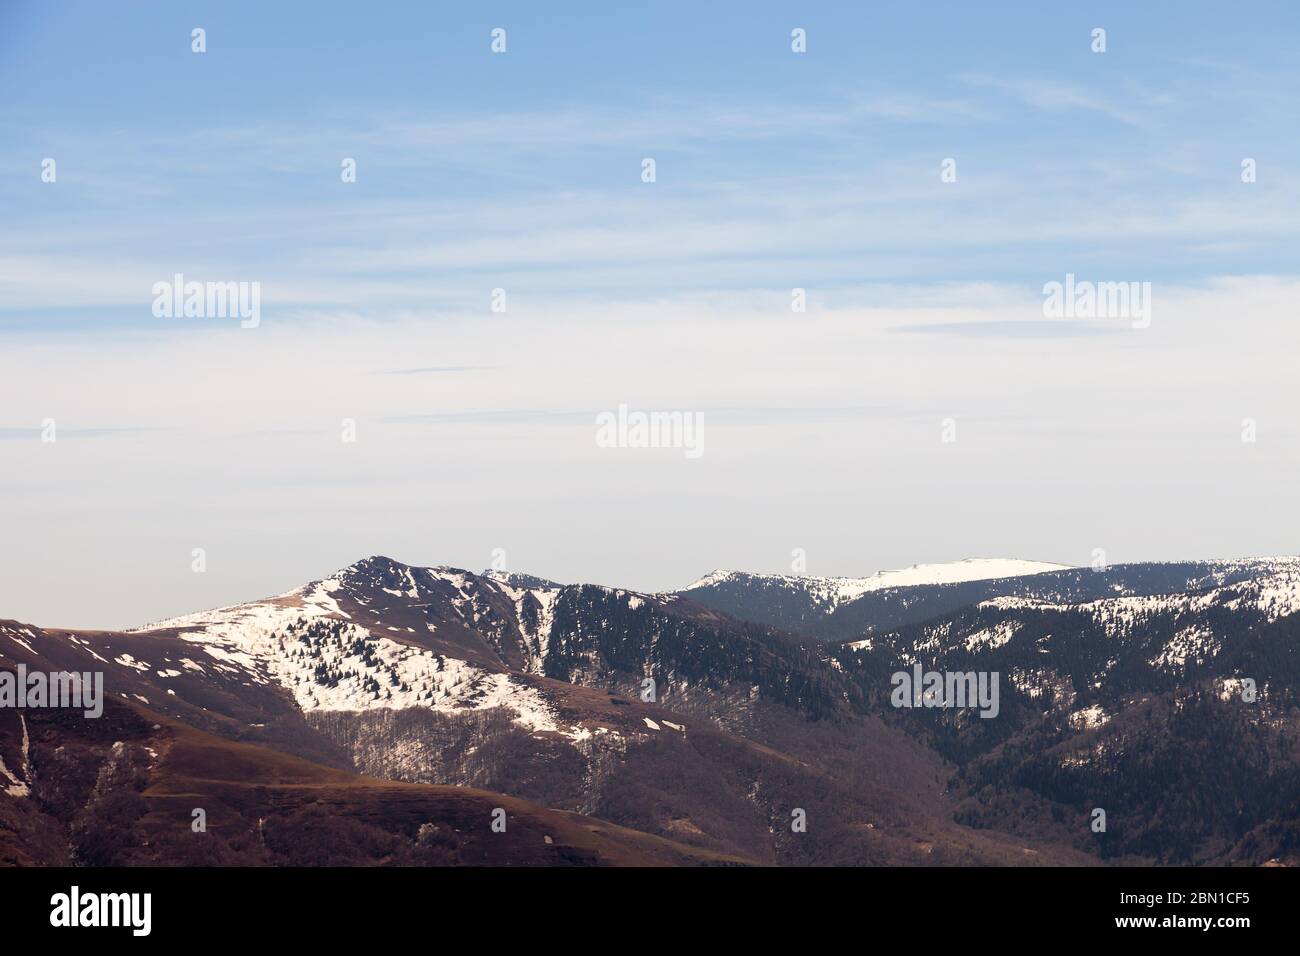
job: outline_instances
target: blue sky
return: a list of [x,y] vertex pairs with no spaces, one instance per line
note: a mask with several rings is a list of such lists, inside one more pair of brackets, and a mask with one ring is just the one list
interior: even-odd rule
[[[1276,273],[1292,266],[1295,124],[1280,121],[1300,84],[1294,5],[1258,4],[1245,14],[1213,4],[1091,4],[1069,9],[1022,4],[928,6],[924,13],[863,4],[658,5],[609,11],[603,4],[567,4],[563,17],[529,4],[455,8],[429,4],[318,4],[309,15],[283,4],[20,4],[6,4],[0,53],[6,174],[0,194],[12,226],[5,249],[15,257],[34,250],[155,272],[158,259],[236,270],[256,261],[285,304],[306,304],[297,284],[319,277],[319,261],[340,258],[356,282],[412,278],[411,301],[471,299],[486,279],[561,294],[719,289],[815,282],[824,290],[879,282],[1010,281],[1033,287],[1064,258],[1100,272],[1135,265],[1150,279],[1196,280],[1226,272]],[[40,327],[132,321],[135,308],[104,293],[95,313],[72,312],[42,293]],[[615,237],[638,228],[640,242],[547,243],[548,255],[498,241],[522,236]],[[59,160],[59,189],[45,189],[29,172],[47,155]],[[1241,191],[1237,167],[1249,155],[1263,171],[1254,190]],[[636,176],[643,155],[657,160],[660,180],[648,191]],[[508,29],[508,54],[490,56],[487,35],[495,25]],[[488,245],[449,259],[441,253],[468,233]],[[339,189],[340,157],[359,161],[356,188]],[[955,157],[960,182],[941,189],[937,163]],[[809,53],[789,52],[791,25],[809,30]],[[190,53],[189,29],[208,30],[208,53]],[[1093,26],[1108,29],[1106,54],[1088,49]],[[7,326],[33,322],[10,306],[2,311]],[[694,225],[702,236],[683,248],[680,233]]]
[[[1116,559],[1285,551],[1294,518],[1212,511],[1194,532],[1185,515],[1231,481],[1260,503],[1298,458],[1287,407],[1300,216],[1294,103],[1300,90],[1300,9],[1291,3],[937,4],[494,4],[6,3],[0,4],[0,356],[7,394],[0,412],[0,489],[14,514],[0,572],[19,585],[0,612],[46,623],[123,623],[290,586],[371,551],[416,561],[483,566],[496,546],[536,573],[653,588],[679,584],[720,563],[780,569],[792,547],[806,547],[814,572],[856,574],[887,566],[989,553],[1081,563],[1108,541]],[[705,463],[587,456],[590,415],[623,402],[704,411],[712,424]],[[1065,276],[1153,283],[1162,311],[1149,336],[1041,319],[1042,285]],[[149,287],[179,272],[199,280],[260,282],[262,326],[156,319]],[[69,547],[106,577],[72,610],[31,560],[66,561]],[[962,420],[963,464],[931,458],[938,420]],[[1246,415],[1270,422],[1244,473],[1235,434]],[[357,455],[339,460],[336,433],[344,415],[362,422]],[[35,439],[43,418],[57,418],[67,439],[54,454]],[[187,555],[202,543],[225,558],[196,580]],[[508,290],[509,314],[489,316],[491,289]],[[790,316],[791,288],[808,289],[809,313]],[[492,28],[507,30],[508,53],[489,52]],[[790,52],[792,28],[807,29],[808,53]],[[191,28],[207,30],[207,53],[190,52]],[[342,158],[357,160],[357,183],[340,182]],[[1107,52],[1090,52],[1092,28],[1107,30]],[[1257,161],[1258,182],[1240,182],[1244,157]],[[640,181],[642,158],[656,159],[657,182]],[[44,158],[57,160],[57,183],[40,181]],[[957,182],[939,180],[947,157],[957,161]]]

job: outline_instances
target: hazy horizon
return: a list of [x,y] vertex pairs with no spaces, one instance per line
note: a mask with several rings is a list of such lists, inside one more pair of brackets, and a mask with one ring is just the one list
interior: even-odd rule
[[[800,578],[826,578],[859,579],[933,565],[945,565],[971,561],[998,559],[1057,565],[1062,569],[1089,567],[1087,563],[1074,564],[1018,555],[969,555],[942,561],[923,561],[856,572],[830,574],[777,567],[708,567],[683,580],[661,587],[633,587],[624,582],[591,578],[562,578],[528,567],[511,567],[498,570],[536,577],[562,585],[589,584],[646,594],[669,593],[682,590],[709,574],[721,571]],[[400,564],[418,568],[440,568],[483,574],[496,570],[487,563],[472,566],[452,563],[406,560],[397,555],[377,552],[360,556],[344,564],[324,569],[291,583],[233,597],[215,604],[185,607],[163,615],[106,624],[102,621],[73,623],[9,617],[22,623],[46,627],[65,627],[77,629],[122,630],[141,627],[185,614],[258,601],[287,593],[313,582],[326,579],[335,573],[369,558],[386,557]],[[1155,559],[1131,558],[1121,562],[1106,561],[1106,566],[1149,563],[1203,562],[1207,563],[1297,558],[1300,554],[1278,554],[1198,555]]]

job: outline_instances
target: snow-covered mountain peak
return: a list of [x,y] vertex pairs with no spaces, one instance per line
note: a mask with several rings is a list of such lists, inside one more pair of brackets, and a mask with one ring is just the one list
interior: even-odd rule
[[480,576],[511,588],[526,590],[556,590],[564,586],[556,582],[530,574],[493,569],[489,569],[482,572]]
[[871,590],[887,587],[899,587],[919,585],[956,583],[1017,577],[1069,569],[1069,565],[1019,559],[974,557],[947,563],[929,563],[917,564],[901,569],[880,571],[865,580],[874,584]]
[[687,591],[710,587],[748,577],[758,578],[767,577],[781,577],[777,575],[765,575],[758,573],[741,572],[723,569],[715,569],[686,585],[680,590]]
[[901,569],[884,570],[865,577],[841,577],[745,572],[719,569],[710,572],[681,590],[686,592],[737,584],[753,584],[762,587],[778,587],[805,592],[826,614],[868,592],[884,589],[958,583],[1025,576],[1047,572],[1067,570],[1069,566],[1045,562],[998,558],[969,558],[953,562],[920,564]]

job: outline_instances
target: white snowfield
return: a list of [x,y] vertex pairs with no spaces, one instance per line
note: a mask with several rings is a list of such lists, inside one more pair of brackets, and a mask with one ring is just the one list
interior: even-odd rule
[[[341,587],[337,576],[295,590],[270,600],[191,614],[135,629],[137,633],[172,628],[211,660],[191,665],[198,670],[207,668],[264,685],[275,683],[288,689],[303,712],[421,707],[448,713],[502,706],[514,714],[514,722],[532,732],[553,732],[578,740],[587,732],[578,726],[561,729],[556,713],[537,690],[523,681],[378,635],[348,620],[331,595]],[[321,669],[338,679],[323,684],[316,676]],[[542,635],[529,635],[544,646]]]
[[761,581],[803,590],[827,613],[869,592],[886,589],[924,585],[949,584],[1016,577],[1070,569],[1068,565],[1018,559],[994,558],[969,558],[949,563],[918,564],[907,568],[881,571],[867,577],[827,577],[755,573],[721,570],[711,572],[687,586],[685,590],[709,587],[733,581]]

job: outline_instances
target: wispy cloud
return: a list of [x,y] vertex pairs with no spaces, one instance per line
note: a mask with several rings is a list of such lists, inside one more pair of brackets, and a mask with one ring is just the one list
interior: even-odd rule
[[1150,124],[1153,114],[1162,102],[1158,97],[1148,96],[1147,109],[1136,109],[1095,91],[1049,77],[1007,77],[976,73],[963,73],[958,76],[959,81],[971,87],[993,90],[1034,109],[1052,112],[1079,111],[1092,112],[1130,126],[1145,126]]

